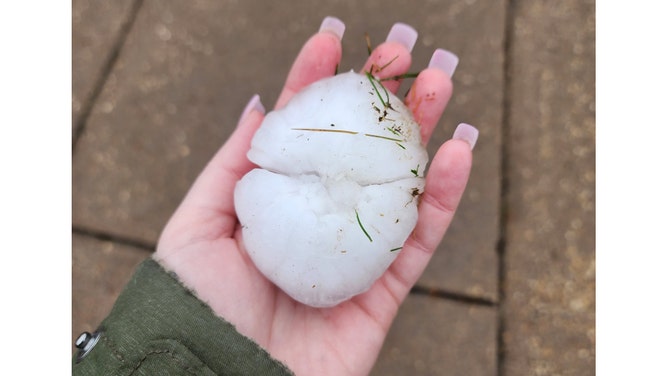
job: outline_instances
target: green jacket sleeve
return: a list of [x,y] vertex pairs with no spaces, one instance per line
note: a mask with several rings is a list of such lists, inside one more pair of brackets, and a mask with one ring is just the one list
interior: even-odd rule
[[290,370],[272,357],[254,342],[237,332],[233,325],[216,316],[211,309],[180,284],[174,275],[167,272],[150,258],[142,263],[117,300],[110,314],[101,324],[98,330],[99,336],[94,346],[81,360],[77,353],[73,360],[73,375],[291,375]]

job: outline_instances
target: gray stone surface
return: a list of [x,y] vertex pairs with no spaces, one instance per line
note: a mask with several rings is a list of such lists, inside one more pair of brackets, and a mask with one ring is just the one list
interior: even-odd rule
[[502,308],[505,322],[503,375],[595,375],[595,163],[594,50],[595,37],[594,2],[569,0],[557,2],[516,1],[511,48],[511,73],[508,151],[508,201],[505,302]]
[[131,11],[133,0],[102,1],[98,0],[72,0],[72,112],[73,128],[79,122],[82,110],[90,99],[95,86],[116,43],[123,24],[127,21]]
[[110,311],[116,299],[129,280],[138,264],[151,255],[149,251],[122,245],[109,241],[102,241],[87,236],[73,235],[72,248],[72,341],[83,331],[93,332]]
[[471,306],[423,295],[410,295],[397,316],[371,375],[438,375],[442,376],[457,375],[479,376],[486,375],[496,375],[497,368],[496,359],[496,312],[495,308]]
[[497,262],[494,248],[498,235],[499,141],[502,98],[502,60],[503,2],[444,4],[429,1],[419,8],[408,2],[371,1],[360,3],[351,0],[321,5],[310,2],[273,3],[269,2],[201,1],[196,3],[168,1],[145,1],[124,46],[122,53],[93,109],[84,133],[75,149],[73,218],[76,226],[148,242],[155,242],[161,229],[200,170],[231,132],[242,109],[253,93],[260,93],[267,108],[275,101],[289,67],[304,41],[315,31],[326,14],[338,16],[347,23],[342,70],[361,67],[366,55],[364,32],[368,32],[375,44],[382,41],[393,23],[400,20],[415,25],[422,36],[415,48],[414,64],[416,68],[426,66],[435,47],[447,47],[461,56],[461,64],[455,76],[456,93],[444,119],[436,131],[430,150],[433,154],[439,143],[450,138],[456,123],[464,121],[479,125],[482,137],[477,147],[474,171],[460,214],[421,282],[429,287],[468,293],[495,299]]

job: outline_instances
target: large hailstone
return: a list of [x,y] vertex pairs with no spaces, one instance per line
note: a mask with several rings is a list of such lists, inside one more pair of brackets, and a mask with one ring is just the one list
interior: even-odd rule
[[374,77],[351,72],[318,81],[299,92],[284,108],[269,113],[252,140],[248,158],[260,167],[249,172],[238,183],[235,189],[235,206],[242,229],[243,241],[248,253],[258,269],[270,280],[297,301],[316,307],[333,306],[369,289],[398,255],[405,241],[416,225],[418,196],[424,189],[424,170],[428,160],[427,152],[421,143],[419,128],[408,109],[397,97],[386,91]]

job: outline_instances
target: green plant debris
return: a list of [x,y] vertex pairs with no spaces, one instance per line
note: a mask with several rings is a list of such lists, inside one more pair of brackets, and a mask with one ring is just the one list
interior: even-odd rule
[[396,142],[397,145],[403,149],[406,150],[405,146],[404,146],[398,142]]
[[405,141],[405,140],[394,138],[384,136],[380,135],[370,134],[365,133],[364,135],[368,137],[372,137],[377,138],[388,140],[390,141],[401,142]]
[[397,136],[402,136],[398,131],[393,128],[391,128],[387,127],[386,129],[392,133]]
[[403,248],[404,247],[400,247],[392,249],[391,248],[390,252],[394,252]]
[[[291,128],[291,130],[305,131],[314,132],[339,133],[355,135],[359,134],[361,132],[352,131],[348,130],[334,129],[307,128]],[[367,137],[377,138],[397,142],[405,142],[406,140],[379,135],[367,133],[362,134]]]
[[399,56],[400,55],[397,55],[387,63],[381,67],[379,67],[376,71],[377,74],[387,67],[396,60]]
[[[395,119],[388,118],[387,116],[388,114],[387,109],[382,111],[382,116],[379,116],[378,121],[379,122],[386,121],[395,122]],[[374,104],[373,108],[380,114],[381,114],[381,112]]]
[[361,222],[360,217],[359,219],[359,215],[357,211],[358,210],[355,210],[356,218],[359,225],[362,230],[366,236],[369,240],[370,242],[374,242],[373,241],[371,237],[365,229]]
[[365,32],[364,35],[365,35],[365,39],[367,47],[368,55],[370,56],[372,52],[372,47],[369,34],[367,33],[369,32]]
[[340,133],[356,135],[360,132],[351,131],[347,130],[331,129],[308,128],[290,128],[293,130],[297,130],[315,132],[319,132]]
[[386,81],[394,81],[403,79],[408,78],[415,78],[417,77],[419,73],[403,73],[405,74],[397,75],[380,79],[381,82]]
[[[373,87],[379,99],[385,108],[392,108],[389,102],[390,100],[389,93],[388,93],[386,88],[369,72],[365,72],[366,75]],[[374,81],[378,82],[378,84],[383,90],[385,94],[386,98],[386,100],[383,99]]]
[[416,168],[417,169],[411,169],[411,171],[415,176],[416,177],[420,176],[418,174],[418,172],[420,165],[418,164]]

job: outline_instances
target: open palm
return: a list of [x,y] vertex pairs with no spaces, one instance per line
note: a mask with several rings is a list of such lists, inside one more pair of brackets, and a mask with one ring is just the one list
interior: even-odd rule
[[[399,306],[421,274],[448,227],[465,187],[471,164],[471,144],[460,140],[451,140],[442,145],[432,161],[419,207],[419,222],[395,261],[370,290],[332,308],[314,308],[297,303],[266,279],[256,268],[244,249],[240,227],[233,204],[233,191],[238,180],[255,166],[246,157],[252,137],[264,118],[264,111],[256,96],[242,117],[235,131],[203,171],[163,231],[154,257],[167,269],[175,272],[183,283],[191,289],[219,315],[235,325],[240,333],[252,339],[297,374],[339,375],[366,374],[371,370]],[[322,30],[307,41],[292,67],[275,108],[283,107],[293,95],[312,82],[333,75],[341,58],[340,30],[327,30],[325,21]],[[415,80],[405,102],[420,125],[423,142],[427,143],[451,95],[452,87],[449,75],[441,69],[428,66]],[[411,63],[410,47],[395,38],[389,38],[372,52],[363,70],[384,68],[376,74],[383,79],[406,73]],[[400,82],[388,79],[384,84],[388,90],[396,92]],[[399,24],[405,35],[411,29]],[[445,51],[437,51],[433,60]]]

